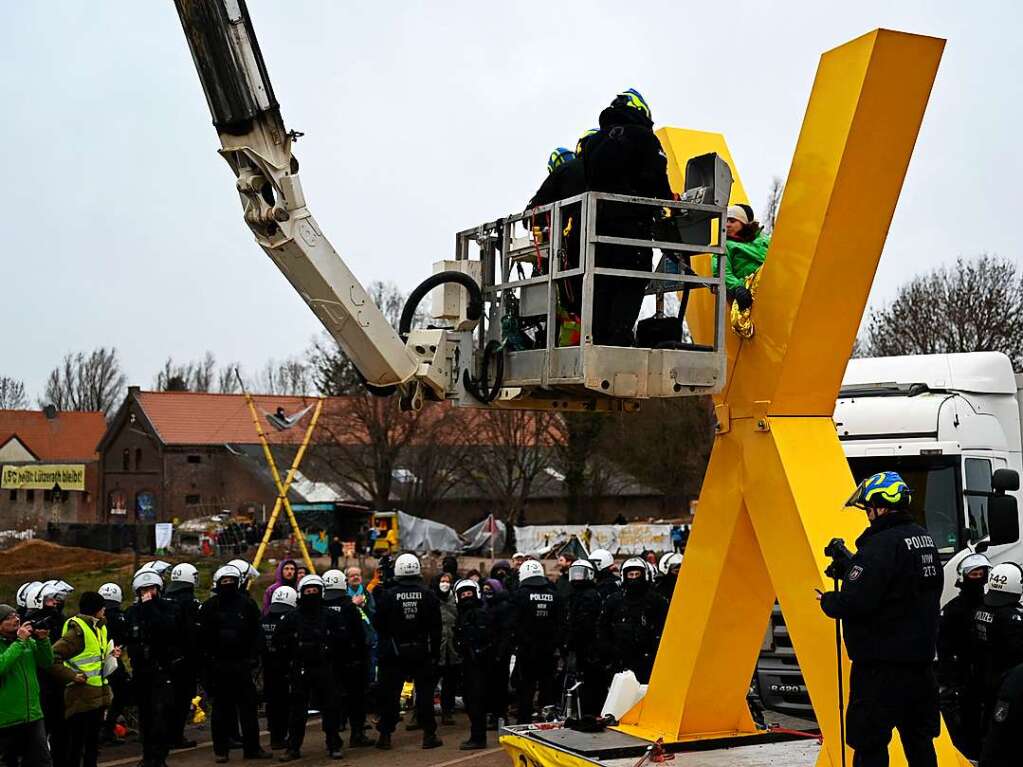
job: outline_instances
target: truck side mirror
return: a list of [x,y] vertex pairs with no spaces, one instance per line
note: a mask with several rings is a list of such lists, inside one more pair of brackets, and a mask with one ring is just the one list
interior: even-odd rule
[[991,483],[994,493],[1002,493],[1019,490],[1020,486],[1019,474],[1013,469],[1001,468],[993,471]]
[[[1019,520],[1016,497],[997,492],[989,498],[987,514],[990,546],[1016,543],[1020,537]],[[1016,484],[1018,488],[1018,478]]]

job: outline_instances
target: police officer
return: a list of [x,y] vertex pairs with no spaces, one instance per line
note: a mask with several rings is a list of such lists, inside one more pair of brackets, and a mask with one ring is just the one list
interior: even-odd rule
[[937,645],[937,668],[942,712],[954,743],[964,755],[975,759],[980,750],[985,696],[982,678],[983,671],[974,641],[974,618],[976,610],[983,605],[984,591],[992,564],[984,554],[970,554],[962,559],[957,567],[958,577],[956,584],[959,593],[948,602],[941,611]]
[[342,633],[338,644],[344,649],[336,660],[334,668],[337,675],[337,682],[342,692],[340,720],[341,727],[347,722],[351,733],[348,744],[352,747],[371,746],[371,742],[364,734],[366,716],[365,691],[367,652],[367,643],[361,615],[348,594],[346,577],[342,571],[335,569],[326,571],[323,575],[325,606],[340,617]]
[[887,749],[893,728],[898,729],[909,767],[937,764],[932,740],[939,734],[940,719],[937,686],[933,670],[942,587],[942,568],[933,539],[908,513],[912,492],[896,472],[883,472],[864,479],[846,505],[864,510],[871,525],[856,541],[857,553],[841,563],[843,578],[841,590],[820,595],[821,607],[829,617],[842,620],[847,650],[852,662],[847,720],[848,743],[854,750],[856,766],[888,765]]
[[540,562],[531,559],[523,562],[519,569],[520,586],[510,597],[513,609],[513,648],[518,676],[518,701],[517,716],[519,725],[532,723],[534,697],[538,692],[537,706],[541,709],[555,701],[556,650],[560,647],[564,618],[563,602],[555,587],[547,578]]
[[137,601],[124,613],[127,634],[126,645],[132,669],[133,696],[137,704],[143,755],[140,767],[163,767],[171,746],[171,725],[174,718],[174,675],[183,662],[183,651],[179,644],[181,625],[177,605],[160,597],[163,587],[162,577],[153,568],[138,571],[133,579],[132,586]]
[[213,576],[214,594],[202,604],[199,613],[199,646],[204,667],[203,672],[204,686],[213,703],[211,731],[215,761],[222,764],[228,761],[234,722],[240,721],[244,759],[268,758],[272,755],[261,748],[256,710],[257,694],[252,676],[257,665],[262,645],[259,608],[241,589],[243,575],[234,565],[228,564],[218,569]]
[[646,563],[638,558],[630,558],[622,566],[623,590],[611,596],[606,603],[600,619],[600,638],[613,672],[631,669],[641,684],[648,683],[667,614],[668,602],[652,588]]
[[998,564],[991,569],[983,605],[974,611],[974,635],[981,666],[980,676],[984,683],[985,724],[990,725],[995,705],[995,699],[1007,673],[1013,668],[1023,662],[1023,606],[1020,601],[1023,596],[1023,570],[1015,563],[1008,562]]
[[602,660],[598,638],[598,629],[603,600],[595,585],[595,569],[591,561],[579,559],[569,567],[569,580],[572,590],[567,607],[564,637],[567,665],[566,684],[571,684],[573,675],[582,683],[580,700],[583,713],[598,717],[608,691],[610,677]]
[[323,580],[319,575],[310,574],[303,577],[298,586],[298,609],[291,612],[281,621],[273,640],[279,652],[291,661],[289,715],[287,752],[279,758],[282,762],[300,759],[310,704],[320,709],[328,754],[333,759],[340,759],[343,755],[340,733],[340,697],[336,685],[335,663],[345,653],[343,620],[339,614],[327,608],[323,602]]
[[989,728],[985,739],[978,767],[1018,767],[1023,749],[1023,665],[1018,665],[1007,674],[997,694]]
[[436,725],[433,708],[434,668],[441,642],[441,615],[437,598],[422,582],[420,562],[414,554],[404,553],[394,561],[394,582],[374,594],[377,600],[377,609],[372,622],[378,634],[380,705],[379,737],[376,746],[381,749],[391,749],[391,735],[398,721],[401,689],[405,680],[413,679],[416,690],[417,719],[423,731],[422,748],[427,749],[439,747],[443,743],[436,735]]
[[[130,690],[130,679],[121,657],[117,657],[117,669],[107,677],[113,699],[105,711],[103,737],[104,742],[117,742],[114,731],[115,725],[129,702]],[[104,618],[110,639],[118,647],[125,646],[128,637],[127,622],[121,608],[123,594],[120,586],[115,583],[110,582],[102,584],[97,591],[104,600],[106,609]]]
[[174,678],[175,716],[171,730],[172,748],[191,748],[197,746],[197,742],[185,738],[185,729],[191,709],[192,701],[196,695],[200,662],[199,657],[198,615],[201,604],[195,595],[194,589],[198,586],[198,570],[190,563],[180,563],[170,570],[170,581],[166,590],[166,598],[178,606],[183,629],[181,643],[185,658]]
[[591,553],[589,558],[595,569],[595,582],[596,588],[601,597],[605,601],[613,595],[619,592],[621,584],[613,569],[614,561],[612,554],[607,549],[595,549]]
[[[636,89],[628,89],[618,94],[599,117],[600,130],[588,138],[583,156],[587,190],[664,199],[673,199],[667,176],[667,162],[659,141],[653,131],[650,106]],[[594,279],[594,308],[593,329],[594,343],[619,346],[632,346],[634,341],[633,329],[643,301],[646,280],[599,276]],[[604,202],[598,206],[597,234],[649,240],[654,219],[659,217],[660,210],[622,203]],[[647,248],[605,244],[597,246],[596,266],[648,271],[652,269],[652,251]]]
[[38,589],[42,587],[42,582],[37,581],[23,583],[16,592],[16,611],[20,619],[24,621],[28,611],[27,602],[29,591]]
[[496,628],[493,623],[493,612],[484,608],[479,587],[475,580],[463,579],[455,585],[458,615],[454,630],[454,645],[461,659],[461,679],[463,700],[470,723],[470,737],[460,745],[460,750],[474,750],[486,748],[488,685],[491,667],[495,660]]
[[666,553],[660,559],[658,563],[658,570],[660,576],[656,583],[656,591],[670,603],[674,594],[675,586],[681,566],[683,557],[678,553]]
[[[39,587],[26,591],[26,621],[33,623],[35,641],[52,643],[60,637],[65,621],[63,610],[66,599],[73,589],[70,584],[57,580],[46,580]],[[64,767],[68,760],[69,746],[65,706],[65,685],[62,680],[50,673],[48,669],[37,669],[41,705],[50,747],[51,757],[54,767]]]
[[262,659],[263,696],[268,723],[271,749],[280,750],[285,748],[288,726],[290,697],[290,668],[289,661],[275,641],[276,632],[286,615],[296,609],[298,604],[298,595],[296,590],[290,586],[280,585],[272,593],[268,610],[261,618],[261,629],[263,638]]

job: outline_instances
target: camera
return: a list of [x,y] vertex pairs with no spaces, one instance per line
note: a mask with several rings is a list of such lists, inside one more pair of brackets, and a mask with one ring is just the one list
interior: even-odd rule
[[839,580],[844,578],[848,572],[853,555],[846,545],[844,539],[840,538],[833,538],[824,549],[824,554],[832,560],[825,571],[825,575],[830,578]]
[[53,630],[56,616],[50,611],[45,609],[37,610],[29,611],[24,620],[24,622],[32,624],[33,630]]

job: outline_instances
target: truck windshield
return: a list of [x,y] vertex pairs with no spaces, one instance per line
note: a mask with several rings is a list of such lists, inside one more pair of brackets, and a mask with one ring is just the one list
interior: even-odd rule
[[959,456],[883,456],[857,457],[849,459],[850,467],[857,483],[875,473],[885,471],[898,471],[913,492],[910,510],[917,522],[928,529],[942,555],[951,556],[961,547],[960,532],[964,520]]

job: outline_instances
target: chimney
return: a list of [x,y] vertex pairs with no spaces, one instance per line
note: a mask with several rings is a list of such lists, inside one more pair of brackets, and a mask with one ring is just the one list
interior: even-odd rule
[[53,404],[49,404],[43,408],[43,412],[47,419],[50,420],[56,419],[58,413],[57,409]]

